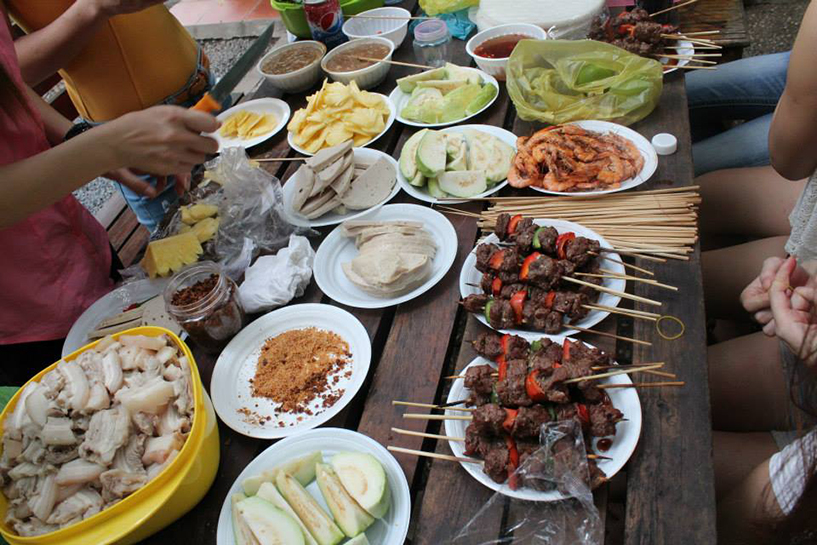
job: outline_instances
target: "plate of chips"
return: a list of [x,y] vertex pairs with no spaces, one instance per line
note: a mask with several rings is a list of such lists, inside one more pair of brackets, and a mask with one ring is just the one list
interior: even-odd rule
[[228,147],[240,147],[249,148],[269,139],[284,127],[289,119],[291,111],[289,105],[280,99],[268,98],[262,98],[241,103],[219,114],[216,118],[223,124],[218,131],[210,135],[219,142],[219,152]]
[[328,83],[326,79],[320,90],[307,98],[307,107],[295,111],[288,125],[288,142],[293,149],[302,154],[311,156],[322,149],[334,146],[352,139],[356,148],[367,146],[375,141],[389,129],[395,120],[395,107],[385,95],[360,90],[354,80],[347,85],[339,82]]

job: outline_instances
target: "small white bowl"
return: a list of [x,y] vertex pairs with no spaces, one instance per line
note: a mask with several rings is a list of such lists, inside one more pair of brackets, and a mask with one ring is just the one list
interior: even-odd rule
[[[405,9],[397,7],[383,7],[362,12],[356,16],[349,16],[342,28],[343,33],[352,40],[368,37],[379,37],[389,39],[394,45],[395,49],[400,47],[407,34],[410,12]],[[381,19],[358,17],[360,16],[385,17],[406,18],[404,19]]]
[[[301,41],[293,43],[285,44],[274,48],[264,56],[262,58],[257,65],[258,72],[268,80],[274,86],[288,93],[296,93],[304,91],[312,87],[317,82],[321,75],[321,62],[326,54],[326,47],[323,43],[315,41]],[[321,54],[317,59],[308,65],[292,72],[281,74],[269,74],[263,71],[262,67],[266,60],[286,49],[297,48],[307,48],[307,47],[319,49]]]
[[391,40],[385,38],[375,37],[367,37],[354,40],[346,43],[335,48],[325,56],[321,62],[321,68],[335,81],[347,84],[354,80],[362,91],[374,87],[383,81],[386,77],[392,65],[387,62],[379,62],[367,67],[361,69],[348,72],[335,72],[327,69],[328,61],[338,54],[366,43],[376,43],[385,45],[389,48],[389,52],[383,60],[390,61],[394,50],[394,45]]
[[505,81],[505,75],[508,58],[489,58],[476,55],[473,51],[481,44],[489,40],[503,35],[520,34],[528,36],[532,39],[547,39],[547,32],[540,27],[532,24],[520,23],[511,23],[490,28],[474,35],[466,44],[466,51],[475,61],[479,68],[483,71],[499,80]]

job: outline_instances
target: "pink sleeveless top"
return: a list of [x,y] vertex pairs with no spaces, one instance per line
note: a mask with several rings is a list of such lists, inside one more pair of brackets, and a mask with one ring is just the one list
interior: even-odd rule
[[[72,324],[88,306],[111,289],[113,283],[109,278],[111,255],[106,231],[73,196],[68,195],[56,203],[7,228],[0,230],[0,345],[58,339],[66,336]],[[49,149],[42,121],[36,113],[30,113],[13,101],[0,107],[0,166],[28,158]],[[24,89],[12,41],[4,15],[0,7],[0,63],[20,89]],[[6,366],[14,362],[1,362]]]

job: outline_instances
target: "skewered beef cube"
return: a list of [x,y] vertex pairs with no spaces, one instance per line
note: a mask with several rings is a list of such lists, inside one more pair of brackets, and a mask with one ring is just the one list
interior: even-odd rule
[[537,354],[541,352],[549,349],[554,343],[548,337],[543,337],[537,340],[539,341],[538,345],[538,350],[534,351],[531,345],[531,354]]
[[556,255],[556,241],[558,237],[558,231],[549,225],[538,230],[536,237],[538,239],[541,253],[551,256]]
[[[531,357],[529,366],[532,371],[538,369],[549,369],[553,367],[554,363],[558,363],[558,360],[553,358],[553,352],[556,352],[549,347],[545,349],[535,352]],[[561,355],[561,348],[558,352],[559,358]],[[550,346],[558,347],[558,345],[554,344]]]
[[582,359],[588,360],[588,362],[583,365],[589,366],[599,366],[612,365],[614,362],[610,356],[601,350],[584,345],[584,343],[577,342],[571,344],[571,358]]
[[552,311],[543,306],[538,305],[532,301],[526,301],[523,306],[523,322],[530,328],[553,334],[558,333],[562,327],[562,316],[559,312]]
[[474,313],[482,313],[486,305],[490,301],[490,296],[483,294],[473,294],[465,297],[463,301],[463,306],[467,312]]
[[581,293],[567,292],[556,292],[553,302],[553,310],[561,312],[565,314],[570,318],[577,321],[587,315],[588,311],[584,306],[590,302],[587,296]]
[[638,40],[652,44],[660,43],[664,40],[661,35],[665,32],[661,24],[653,22],[640,22],[635,24],[633,31],[633,37]]
[[488,435],[500,435],[504,432],[502,426],[507,416],[506,410],[496,404],[490,403],[480,407],[473,411],[472,416],[473,417],[472,424],[478,433]]
[[494,232],[500,241],[504,241],[507,237],[507,231],[510,219],[510,215],[506,213],[502,213],[497,217]]
[[[587,286],[581,285],[577,285],[575,288],[576,292],[583,294],[587,296],[590,302],[593,302],[597,300],[599,293],[595,288]],[[599,286],[603,284],[604,278],[583,276],[581,280],[587,283]]]
[[517,248],[513,247],[507,247],[503,249],[501,264],[495,269],[504,272],[514,273],[518,272],[521,264],[521,260]]
[[506,329],[516,327],[516,315],[508,300],[495,299],[490,307],[488,319],[490,326],[496,329]]
[[493,288],[493,284],[495,277],[491,272],[483,272],[480,282],[480,287],[482,291],[486,294],[492,294]]
[[543,289],[550,290],[560,282],[562,274],[562,270],[558,265],[557,261],[549,257],[543,255],[529,264],[527,282]]
[[527,359],[530,348],[528,341],[524,338],[516,335],[512,335],[508,337],[507,345],[506,358],[509,360],[514,359]]
[[576,264],[570,261],[566,260],[560,260],[557,262],[561,272],[561,276],[572,276],[576,270],[578,268]]
[[500,291],[500,298],[505,299],[509,299],[516,293],[523,290],[527,289],[527,285],[517,283],[504,285]]
[[479,427],[472,423],[466,427],[465,434],[465,449],[464,453],[469,456],[476,456],[483,458],[491,446],[493,440],[491,436],[480,433]]
[[484,457],[484,461],[483,470],[491,479],[498,483],[503,483],[507,480],[508,476],[509,454],[508,449],[504,442],[499,441],[495,441]]
[[503,285],[510,284],[514,284],[519,282],[519,277],[517,272],[498,271],[496,274],[497,277],[499,277]]
[[528,225],[523,226],[521,221],[517,229],[515,239],[515,243],[520,252],[524,254],[530,253],[533,249],[534,235],[539,226],[533,224],[531,220],[528,220]]
[[514,408],[524,406],[530,406],[534,403],[527,395],[525,384],[526,376],[523,375],[507,376],[506,379],[498,382],[496,388],[497,395],[502,406]]
[[566,259],[572,262],[578,266],[581,266],[588,262],[593,256],[588,254],[588,252],[592,252],[599,253],[600,245],[598,241],[579,236],[567,243],[565,254]]
[[570,403],[568,388],[563,382],[571,377],[564,366],[560,367],[543,368],[535,379],[541,389],[544,393],[548,401],[560,404]]
[[521,407],[515,419],[511,433],[513,437],[521,439],[528,438],[538,439],[542,424],[551,421],[550,411],[542,405],[534,405],[530,407]]
[[556,420],[560,421],[569,420],[575,420],[580,421],[578,410],[575,403],[569,403],[571,404],[560,405],[555,408],[556,412]]
[[518,376],[520,375],[525,376],[528,374],[528,364],[527,359],[516,359],[512,360],[507,360],[507,377]]
[[590,421],[590,433],[594,436],[599,437],[615,435],[616,431],[616,422],[622,418],[623,414],[610,403],[609,399],[605,402],[589,405],[587,405]]
[[545,317],[545,320],[542,329],[545,333],[552,334],[558,334],[562,330],[563,324],[563,316],[560,312],[552,311]]
[[577,384],[580,391],[586,404],[590,404],[599,403],[604,400],[605,392],[599,388],[595,381],[585,381]]
[[634,8],[634,9],[620,13],[613,21],[613,25],[617,27],[622,24],[630,24],[634,25],[643,21],[650,21],[651,19],[649,13],[642,8]]
[[483,332],[478,335],[476,339],[472,342],[472,346],[477,353],[481,356],[490,359],[494,359],[503,353],[503,350],[501,344],[501,336],[491,332]]
[[466,405],[470,407],[480,407],[491,402],[491,394],[483,394],[472,391],[466,400]]
[[594,490],[606,482],[607,482],[607,478],[605,473],[599,468],[595,460],[588,460],[589,480],[589,486],[591,490]]
[[478,245],[475,251],[476,257],[476,262],[475,266],[479,272],[491,272],[490,261],[492,256],[497,252],[501,250],[500,246],[488,243],[484,243],[479,245]]
[[466,370],[464,382],[466,388],[476,393],[490,396],[491,392],[496,380],[492,375],[495,371],[490,365],[479,365],[470,367]]

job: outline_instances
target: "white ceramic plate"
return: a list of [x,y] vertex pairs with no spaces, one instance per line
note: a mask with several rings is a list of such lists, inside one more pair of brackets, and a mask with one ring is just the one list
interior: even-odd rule
[[[389,109],[390,113],[385,125],[383,131],[374,137],[362,147],[365,147],[370,145],[376,141],[386,133],[394,123],[396,112],[395,106],[389,98],[382,94],[378,93],[371,93],[382,97],[385,101]],[[287,139],[291,148],[304,155],[311,156],[315,154],[310,152],[309,152],[295,144],[291,132],[288,132]]]
[[[210,391],[216,411],[221,419],[235,431],[254,438],[263,439],[273,439],[298,434],[325,423],[349,403],[363,384],[369,369],[371,354],[371,346],[367,330],[353,315],[337,307],[321,304],[302,304],[284,307],[269,313],[253,322],[234,337],[220,355],[213,371]],[[249,380],[254,377],[259,354],[266,340],[290,330],[307,328],[312,327],[336,333],[348,343],[351,354],[351,376],[347,377],[344,373],[337,374],[339,381],[330,386],[330,391],[343,394],[337,402],[327,409],[321,407],[322,400],[318,398],[308,405],[313,415],[278,412],[278,404],[270,399],[253,396]],[[263,425],[256,423],[257,418],[249,419],[239,412],[241,408],[260,416],[272,418]]]
[[[560,234],[572,231],[578,236],[598,240],[602,247],[613,248],[599,234],[583,226],[569,221],[546,219],[535,219],[535,224],[545,226],[553,226]],[[467,284],[480,284],[482,274],[475,268],[476,256],[473,250],[465,260],[460,276],[460,291],[463,299],[468,295],[482,293],[480,288]],[[624,276],[625,270],[623,265],[610,259],[621,260],[617,253],[605,252],[600,262],[601,267]],[[609,315],[608,311],[591,310],[586,317],[574,324],[580,327],[588,328],[600,322]],[[617,307],[621,298],[615,295],[599,292],[599,298],[591,304],[612,307]],[[626,280],[605,278],[602,286],[624,292],[626,285]],[[502,332],[523,336],[532,332],[530,330],[514,329],[503,329]],[[579,332],[566,324],[560,334],[570,336]],[[483,243],[498,243],[498,238],[494,233],[483,239]],[[474,316],[488,327],[490,327],[483,313],[479,313]]]
[[[691,41],[681,40],[676,42],[678,49],[668,49],[667,51],[674,55],[692,56],[695,52],[694,45]],[[678,70],[678,67],[686,66],[689,63],[689,59],[677,60],[676,64],[664,69],[664,74],[670,73]],[[666,66],[669,62],[669,59],[661,58],[660,62]]]
[[634,177],[621,182],[620,188],[612,189],[591,191],[561,192],[552,191],[539,187],[530,186],[530,188],[543,193],[549,194],[580,197],[619,192],[634,188],[648,181],[657,169],[658,161],[657,153],[648,140],[634,130],[621,125],[604,121],[590,120],[592,121],[579,121],[568,123],[589,130],[605,134],[611,132],[629,140],[638,148],[644,160],[644,165],[640,173]]
[[94,330],[101,321],[119,314],[126,308],[135,303],[141,303],[162,293],[170,278],[158,278],[135,281],[124,285],[108,293],[99,299],[84,311],[72,326],[64,342],[62,350],[62,358],[91,342],[87,335]]
[[400,114],[410,99],[410,94],[404,93],[398,86],[388,95],[397,113],[397,120],[407,125],[424,128],[437,128],[449,126],[469,119],[479,114],[491,106],[497,99],[499,92],[499,84],[495,78],[480,70],[475,68],[465,67],[460,67],[466,70],[479,74],[482,79],[482,84],[492,84],[497,90],[497,94],[482,108],[478,111],[461,119],[439,123],[427,124],[406,119]]
[[[402,545],[408,532],[411,509],[411,502],[408,484],[403,470],[391,454],[381,445],[367,436],[345,429],[325,428],[305,432],[283,440],[269,447],[256,457],[241,473],[231,487],[223,503],[218,521],[217,538],[217,545],[235,545],[231,513],[231,497],[233,493],[243,492],[242,483],[245,479],[272,468],[290,459],[316,451],[321,451],[326,462],[337,452],[356,452],[372,454],[383,466],[387,477],[391,495],[391,505],[385,516],[367,529],[365,533],[369,542],[375,545]],[[312,482],[307,488],[310,493],[328,513],[328,508],[316,482]]]
[[427,207],[410,204],[394,204],[385,206],[364,219],[371,221],[420,221],[436,240],[438,247],[433,263],[432,273],[422,285],[400,296],[383,298],[372,295],[362,290],[349,281],[342,269],[341,264],[352,261],[358,254],[353,238],[343,237],[341,226],[330,233],[319,247],[316,254],[313,271],[316,282],[322,291],[328,296],[339,303],[358,308],[383,308],[396,305],[411,300],[429,290],[443,278],[455,260],[458,246],[457,234],[452,224],[444,215]]
[[[487,133],[492,135],[511,146],[516,150],[516,142],[517,138],[513,133],[501,128],[488,125],[462,125],[444,129],[440,132],[451,132],[462,133],[467,129],[472,129]],[[411,185],[398,168],[398,181],[403,190],[419,200],[435,204],[454,204],[466,202],[470,199],[455,200],[449,199],[442,200],[431,196],[427,191],[426,187],[420,188]],[[488,196],[497,192],[507,185],[507,178],[499,182],[486,191],[471,198],[480,198]]]
[[[294,225],[310,227],[319,227],[338,224],[344,221],[359,218],[378,209],[395,197],[400,191],[401,185],[395,180],[394,187],[386,199],[373,207],[363,210],[350,211],[346,214],[341,215],[334,212],[330,212],[314,220],[309,220],[293,212],[291,204],[295,194],[295,186],[291,183],[283,184],[284,212],[288,221]],[[394,166],[395,172],[399,173],[398,163],[394,158],[380,151],[366,148],[354,148],[355,158],[373,163],[383,156]]]
[[219,152],[228,147],[240,147],[249,148],[267,140],[273,136],[283,128],[287,123],[290,117],[290,108],[288,104],[282,100],[274,98],[261,98],[241,103],[223,112],[217,116],[218,120],[223,123],[233,114],[239,111],[246,110],[258,114],[272,114],[276,117],[277,122],[273,130],[266,134],[249,139],[231,138],[226,138],[220,135],[218,131],[209,135],[217,140],[219,144]]
[[[613,405],[622,412],[627,420],[616,424],[616,434],[609,450],[600,452],[596,447],[594,439],[593,452],[612,458],[608,460],[598,460],[598,467],[611,479],[627,462],[637,446],[642,424],[642,413],[639,397],[635,388],[616,388],[607,390]],[[487,487],[504,495],[520,499],[534,501],[557,501],[564,497],[557,491],[543,492],[528,488],[513,490],[505,483],[501,484],[497,483],[484,473],[480,464],[461,462],[462,467],[473,477]],[[446,401],[450,402],[466,399],[470,393],[469,389],[465,388],[463,379],[455,379]],[[464,437],[468,421],[456,420],[445,420],[445,434],[454,437]],[[628,375],[617,375],[598,381],[604,384],[628,384],[632,382]],[[463,442],[449,441],[449,445],[454,456],[465,457]],[[495,362],[479,357],[473,360],[467,367],[488,364],[496,368]],[[529,335],[525,337],[531,342],[545,335]],[[555,342],[563,342],[564,337],[546,336]],[[461,413],[447,410],[448,414],[456,415]]]

